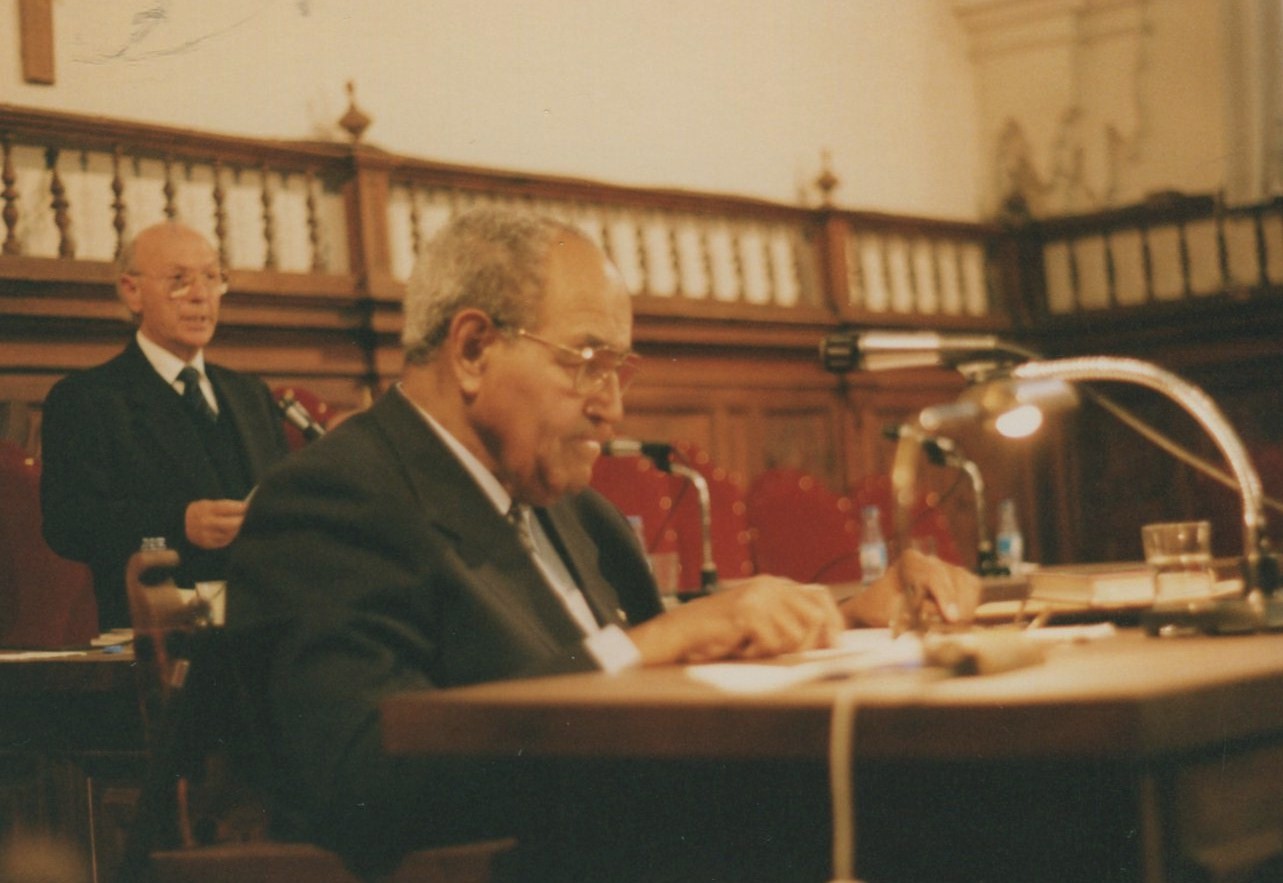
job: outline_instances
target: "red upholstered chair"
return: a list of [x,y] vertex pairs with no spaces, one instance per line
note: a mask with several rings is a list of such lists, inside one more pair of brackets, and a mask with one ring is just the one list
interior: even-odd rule
[[797,469],[780,468],[766,471],[753,482],[746,495],[747,518],[752,531],[757,571],[787,577],[804,582],[840,583],[860,580],[858,509],[849,498],[831,491],[813,476]]
[[50,648],[87,645],[98,633],[98,614],[90,570],[86,565],[59,557],[47,546],[42,535],[42,517],[39,498],[40,464],[15,443],[0,439],[0,647]]
[[673,484],[671,477],[656,467],[649,458],[642,456],[602,456],[596,461],[590,485],[606,497],[627,517],[640,527],[639,535],[648,554],[677,551],[677,535],[673,520]]
[[[749,576],[756,572],[743,486],[727,470],[713,463],[709,455],[692,442],[673,443],[676,458],[702,475],[708,485],[711,516],[711,542],[713,558],[720,579],[735,579]],[[686,479],[679,475],[674,477],[674,522],[681,565],[681,590],[692,591],[700,589],[700,573],[703,562],[702,528],[697,490]]]
[[[322,429],[328,429],[330,419],[334,416],[330,405],[309,389],[295,385],[279,386],[273,390],[273,397],[278,403],[287,397],[298,403]],[[309,440],[297,426],[286,420],[285,431],[290,451],[297,450],[307,444]]]
[[[964,560],[944,514],[937,506],[932,506],[926,493],[919,493],[910,516],[909,538],[917,548],[930,551],[942,560],[961,565]],[[878,505],[884,535],[893,546],[896,540],[894,498],[890,476],[877,474],[865,476],[854,484],[850,495],[858,511],[867,505]]]

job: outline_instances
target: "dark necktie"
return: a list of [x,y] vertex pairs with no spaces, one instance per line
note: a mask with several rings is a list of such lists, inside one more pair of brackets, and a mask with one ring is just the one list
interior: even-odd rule
[[211,424],[217,421],[217,415],[209,403],[200,387],[200,375],[196,368],[189,365],[180,370],[179,379],[184,385],[182,396],[185,403],[192,411],[192,412]]

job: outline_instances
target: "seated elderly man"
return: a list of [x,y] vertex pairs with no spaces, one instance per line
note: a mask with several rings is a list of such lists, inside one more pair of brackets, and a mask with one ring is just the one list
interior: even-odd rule
[[[281,775],[274,791],[299,834],[377,868],[415,845],[512,833],[523,817],[510,806],[517,790],[503,769],[480,764],[387,758],[380,749],[379,700],[390,693],[567,672],[772,655],[823,647],[851,623],[885,620],[898,587],[894,575],[868,589],[843,612],[826,588],[757,576],[665,612],[637,541],[622,515],[588,487],[593,465],[623,415],[622,396],[635,370],[630,296],[604,253],[576,229],[550,219],[482,208],[455,219],[428,245],[409,285],[404,308],[405,367],[400,382],[371,407],[285,462],[260,484],[235,549],[229,588],[229,625],[271,633],[270,676],[264,694]],[[912,564],[943,610],[963,616],[974,604],[976,584],[964,571],[918,555]]]

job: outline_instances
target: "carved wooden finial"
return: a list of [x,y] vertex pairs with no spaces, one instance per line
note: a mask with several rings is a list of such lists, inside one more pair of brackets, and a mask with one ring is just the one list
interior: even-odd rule
[[814,183],[820,192],[821,206],[825,208],[832,208],[832,193],[839,185],[839,180],[833,173],[831,169],[831,155],[828,149],[822,151],[821,158],[821,171]]
[[347,81],[346,88],[349,99],[349,104],[347,110],[339,122],[340,126],[349,133],[354,143],[358,141],[371,122],[371,118],[357,107],[355,100],[355,86],[353,81]]

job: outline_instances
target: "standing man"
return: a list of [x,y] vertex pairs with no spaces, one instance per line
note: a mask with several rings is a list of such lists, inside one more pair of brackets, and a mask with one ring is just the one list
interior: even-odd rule
[[[826,646],[847,623],[825,588],[758,576],[664,613],[640,545],[622,515],[588,486],[594,463],[623,415],[622,396],[635,372],[630,295],[604,253],[574,228],[553,220],[495,209],[478,209],[456,218],[428,245],[409,284],[404,307],[402,380],[372,406],[274,470],[256,494],[235,551],[229,586],[228,627],[267,634],[270,675],[261,695],[272,732],[278,809],[299,824],[294,833],[378,868],[414,846],[504,834],[535,819],[510,807],[515,784],[503,771],[480,764],[403,760],[385,756],[380,745],[379,702],[390,693],[564,672],[771,655]],[[946,573],[931,586],[947,608],[957,587]]]
[[49,545],[62,556],[88,563],[93,571],[101,628],[129,626],[129,613],[124,580],[126,561],[145,538],[161,538],[182,557],[179,585],[224,578],[228,547],[240,529],[248,493],[266,469],[288,452],[280,418],[268,389],[261,381],[206,362],[204,349],[213,338],[228,280],[215,249],[199,232],[172,220],[147,228],[123,249],[118,261],[117,292],[139,327],[125,351],[103,365],[66,377],[53,387],[44,403],[42,430],[42,480],[43,530]]

